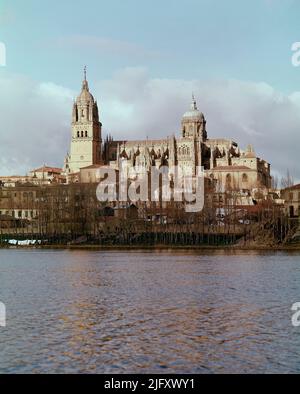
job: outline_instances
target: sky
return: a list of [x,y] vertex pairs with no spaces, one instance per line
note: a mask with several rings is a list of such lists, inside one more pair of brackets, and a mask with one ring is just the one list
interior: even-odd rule
[[182,115],[189,108],[192,92],[196,96],[199,109],[206,115],[209,138],[223,137],[236,140],[243,148],[252,143],[258,155],[271,163],[274,175],[282,176],[288,169],[300,183],[300,167],[297,160],[300,143],[300,68],[292,65],[292,44],[300,41],[299,19],[300,15],[300,0],[254,0],[250,2],[238,0],[147,0],[90,0],[86,2],[75,0],[0,0],[0,42],[6,46],[6,67],[0,67],[0,175],[23,174],[43,164],[61,167],[69,147],[71,134],[70,127],[73,100],[79,93],[83,76],[83,67],[87,64],[90,89],[98,101],[104,134],[110,133],[117,139],[161,137],[173,134],[179,135]]

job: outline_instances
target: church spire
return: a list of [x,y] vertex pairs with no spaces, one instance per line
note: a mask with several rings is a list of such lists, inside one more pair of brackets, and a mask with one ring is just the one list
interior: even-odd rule
[[193,110],[193,111],[197,110],[197,104],[194,93],[192,95],[192,99],[191,110]]
[[89,91],[89,88],[87,78],[87,66],[84,66],[84,78],[83,82],[82,89],[83,90]]

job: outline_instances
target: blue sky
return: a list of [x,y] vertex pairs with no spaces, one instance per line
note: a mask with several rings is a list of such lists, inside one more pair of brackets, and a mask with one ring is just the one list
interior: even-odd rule
[[[101,104],[103,121],[107,131],[130,137],[152,133],[157,137],[180,129],[180,116],[184,111],[192,91],[196,93],[201,109],[207,115],[210,134],[236,139],[243,144],[254,143],[259,154],[270,161],[276,173],[282,173],[284,164],[300,179],[300,172],[287,143],[284,147],[288,160],[278,161],[278,152],[274,151],[283,132],[293,146],[300,141],[297,132],[300,122],[297,111],[300,107],[300,69],[291,65],[291,45],[300,39],[299,19],[300,13],[300,0],[254,0],[250,1],[232,0],[147,0],[90,0],[86,2],[75,0],[0,0],[0,42],[5,43],[7,50],[7,67],[0,68],[0,106],[2,102],[2,118],[6,116],[5,103],[12,93],[10,104],[15,104],[27,120],[24,131],[38,139],[41,134],[47,144],[53,148],[31,159],[31,149],[25,150],[23,162],[18,162],[18,154],[14,155],[15,139],[21,134],[19,122],[4,121],[13,141],[6,136],[6,146],[1,147],[2,171],[26,171],[43,159],[52,164],[61,165],[61,156],[68,148],[71,98],[77,93],[81,82],[83,65],[88,65],[88,75],[92,89]],[[39,121],[33,102],[39,102]],[[274,136],[274,147],[267,146],[267,141]],[[57,123],[47,114],[50,110],[56,115]],[[21,103],[25,96],[30,98],[24,108]],[[14,165],[8,163],[13,154]],[[158,107],[161,95],[165,98]],[[138,110],[141,119],[136,121]],[[164,119],[168,111],[169,120]],[[231,120],[228,111],[233,115]],[[51,137],[54,141],[46,141]]]
[[[300,2],[288,0],[255,0],[251,1],[231,0],[226,1],[214,0],[154,0],[150,1],[136,0],[117,0],[107,1],[91,0],[87,2],[76,0],[42,0],[1,0],[5,20],[1,27],[0,39],[6,43],[8,52],[8,64],[11,71],[26,74],[37,80],[49,80],[75,88],[78,84],[78,76],[84,63],[88,63],[90,77],[96,79],[100,74],[102,78],[109,78],[115,70],[125,67],[146,66],[153,77],[190,79],[225,78],[234,78],[246,80],[264,81],[285,92],[290,92],[300,85],[300,71],[290,67],[290,52],[291,44],[299,39],[299,26]],[[85,37],[84,42],[72,45],[72,40],[79,36]],[[107,39],[107,46],[103,43],[97,47],[96,38]],[[114,42],[120,43],[114,46]]]

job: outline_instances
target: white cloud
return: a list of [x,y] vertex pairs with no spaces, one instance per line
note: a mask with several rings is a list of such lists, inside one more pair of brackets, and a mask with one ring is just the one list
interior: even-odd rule
[[18,173],[23,174],[34,167],[44,164],[62,165],[64,157],[66,153],[69,140],[70,109],[72,105],[72,98],[74,94],[69,90],[51,83],[45,83],[39,84],[22,76],[5,74],[0,80],[0,109],[1,113],[0,132],[0,175],[14,174]]
[[[275,172],[285,174],[287,167],[300,181],[300,170],[297,159],[300,142],[300,92],[294,92],[289,96],[282,94],[263,82],[257,83],[233,80],[225,81],[213,81],[157,79],[150,78],[145,68],[130,68],[119,71],[109,80],[94,82],[90,81],[91,92],[97,97],[105,133],[111,132],[116,139],[142,139],[147,136],[156,138],[173,134],[180,135],[180,124],[183,113],[188,109],[192,92],[196,95],[199,109],[205,113],[209,137],[222,137],[234,139],[243,147],[253,143],[258,155],[270,162]],[[33,167],[43,164],[62,165],[65,154],[69,148],[72,99],[75,94],[70,90],[52,83],[38,84],[21,76],[12,76],[0,79],[0,103],[1,113],[0,134],[1,138],[0,153],[0,173],[24,173]]]

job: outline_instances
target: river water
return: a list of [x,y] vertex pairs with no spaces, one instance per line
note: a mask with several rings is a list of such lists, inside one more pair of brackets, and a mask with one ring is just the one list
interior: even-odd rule
[[0,373],[277,373],[300,373],[300,327],[293,327],[291,306],[296,302],[300,302],[300,253],[201,252],[143,251],[139,252],[27,250],[2,250],[0,252],[0,301],[6,305],[7,315],[7,326],[0,328]]

